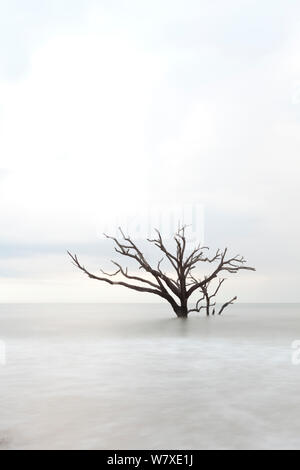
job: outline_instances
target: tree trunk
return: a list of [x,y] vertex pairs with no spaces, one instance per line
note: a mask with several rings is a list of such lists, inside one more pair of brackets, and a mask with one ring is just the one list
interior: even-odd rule
[[174,309],[175,312],[178,318],[187,318],[188,316],[188,312],[187,305],[182,305],[180,306],[176,306]]
[[206,316],[209,316],[210,314],[210,299],[208,295],[209,294],[205,294],[206,304]]

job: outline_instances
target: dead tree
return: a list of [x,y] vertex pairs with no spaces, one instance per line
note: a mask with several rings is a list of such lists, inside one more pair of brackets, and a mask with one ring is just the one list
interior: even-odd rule
[[[85,273],[89,278],[105,282],[112,285],[120,285],[136,291],[157,295],[169,302],[177,316],[181,318],[187,318],[190,312],[199,312],[205,307],[207,317],[215,314],[215,298],[225,279],[218,277],[224,272],[235,274],[241,270],[248,270],[255,271],[255,269],[245,265],[246,260],[239,255],[232,257],[227,256],[227,249],[219,250],[210,258],[207,254],[208,247],[199,246],[187,253],[187,242],[185,234],[186,226],[182,226],[174,235],[175,249],[174,253],[167,249],[160,232],[156,230],[157,238],[147,240],[158,247],[163,256],[154,268],[148,261],[134,241],[120,229],[121,239],[106,235],[106,238],[113,240],[115,244],[115,251],[122,256],[133,259],[137,264],[139,269],[147,273],[147,277],[129,273],[128,268],[124,268],[117,262],[111,261],[117,267],[116,271],[110,274],[101,270],[102,275],[97,275],[90,272],[80,263],[76,254],[68,253],[76,267]],[[193,271],[204,263],[215,265],[210,274],[198,279],[194,276]],[[189,309],[188,304],[189,299],[200,290],[201,295],[194,308]],[[173,271],[173,275],[168,274],[162,270],[162,264],[165,260],[169,263],[169,267]],[[218,312],[219,316],[226,307],[234,302],[237,297],[235,297],[222,305]],[[212,294],[208,293],[214,279],[219,282]],[[123,280],[112,280],[112,277],[122,275]]]
[[[218,284],[212,294],[209,293],[209,289],[210,287],[211,281],[209,281],[205,284],[201,285],[200,290],[202,296],[198,300],[194,309],[190,309],[189,312],[200,312],[203,308],[206,312],[206,316],[215,315],[216,311],[216,302],[215,298],[221,286],[225,280],[225,278],[218,279]],[[237,298],[235,295],[231,300],[224,303],[220,308],[217,315],[221,315],[223,311],[228,305],[233,304]],[[192,277],[193,281],[194,279],[193,275]]]

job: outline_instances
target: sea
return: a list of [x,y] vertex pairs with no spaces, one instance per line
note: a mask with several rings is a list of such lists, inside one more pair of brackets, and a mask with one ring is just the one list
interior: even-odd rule
[[236,304],[225,310],[222,316],[208,317],[203,314],[191,314],[187,320],[176,318],[168,304],[53,304],[0,304],[0,449],[181,449],[268,449],[300,449],[300,304]]

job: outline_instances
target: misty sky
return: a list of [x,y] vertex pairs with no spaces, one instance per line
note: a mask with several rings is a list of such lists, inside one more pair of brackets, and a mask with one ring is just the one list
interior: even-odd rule
[[227,0],[154,0],[150,1],[136,0],[0,0],[0,302],[67,302],[156,301],[151,296],[104,285],[87,279],[71,265],[66,255],[67,249],[77,252],[86,265],[97,270],[113,257],[111,243],[103,239],[102,232],[122,221],[136,232],[137,225],[149,221],[149,212],[165,220],[184,209],[188,219],[194,208],[204,227],[204,242],[213,247],[228,247],[233,254],[241,253],[258,269],[256,273],[243,273],[226,284],[224,296],[237,294],[241,302],[300,302],[299,284],[300,270],[299,176],[300,140],[300,3],[294,0]]

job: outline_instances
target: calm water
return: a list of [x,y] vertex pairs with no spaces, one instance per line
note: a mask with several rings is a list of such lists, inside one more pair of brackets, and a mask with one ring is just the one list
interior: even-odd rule
[[174,318],[167,305],[57,305],[0,305],[0,338],[6,345],[6,365],[0,365],[0,449],[143,449],[190,449],[300,448],[300,365],[293,365],[291,343],[300,337],[300,306],[291,304],[263,305],[236,305],[227,310],[223,317],[209,318],[195,316],[185,321]]

